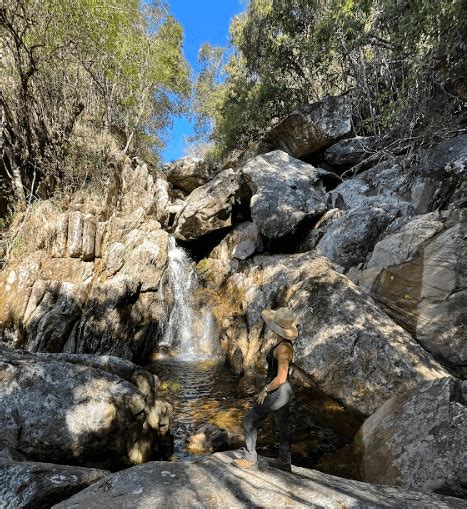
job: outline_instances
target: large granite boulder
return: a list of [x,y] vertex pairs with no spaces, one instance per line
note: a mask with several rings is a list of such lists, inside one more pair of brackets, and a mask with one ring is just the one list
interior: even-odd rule
[[109,471],[87,468],[35,462],[21,462],[0,459],[0,507],[4,508],[27,509],[48,509],[53,505],[64,500],[110,474]]
[[370,189],[369,185],[362,180],[355,178],[344,180],[344,181],[334,189],[328,193],[328,203],[331,207],[345,210],[349,210],[358,206],[367,199]]
[[240,187],[238,175],[233,170],[229,169],[221,172],[212,180],[206,184],[194,190],[187,199],[184,207],[175,218],[174,236],[178,239],[185,240],[193,240],[213,231],[232,225],[232,209],[235,202]]
[[414,389],[393,397],[364,422],[356,440],[362,449],[363,459],[362,467],[364,479],[371,483],[395,485],[426,492],[433,492],[465,498],[467,497],[467,384],[451,377],[424,383]]
[[359,205],[345,213],[336,221],[331,223],[317,245],[318,252],[327,257],[333,262],[346,269],[364,262],[382,234],[392,222],[401,216],[406,217],[413,214],[413,210],[410,205],[391,198],[372,197],[363,199]]
[[341,140],[326,149],[323,155],[323,161],[332,166],[345,167],[350,167],[357,164],[370,157],[375,148],[376,141],[376,137],[366,137],[356,136],[358,137]]
[[[144,209],[137,209],[133,214],[125,217],[115,215],[107,221],[96,221],[92,241],[86,241],[87,223],[91,224],[91,219],[78,212],[59,215],[56,225],[59,234],[51,236],[49,247],[22,256],[11,261],[0,275],[0,338],[14,347],[35,351],[113,354],[131,359],[143,359],[154,347],[157,331],[166,311],[160,303],[161,280],[166,268],[169,236],[154,219],[146,218]],[[72,252],[65,248],[71,240],[80,249]],[[83,218],[83,228],[69,228],[79,221],[75,218]],[[170,308],[170,292],[164,292],[166,306]],[[83,259],[93,246],[93,259]],[[83,251],[83,246],[89,246],[89,251]],[[81,241],[76,240],[79,230]]]
[[275,338],[261,318],[261,311],[266,308],[289,307],[296,317],[300,334],[294,345],[294,363],[313,379],[322,390],[348,407],[369,416],[397,391],[413,387],[423,381],[446,376],[447,372],[399,326],[394,322],[367,296],[345,276],[336,272],[325,258],[309,253],[298,255],[255,256],[243,271],[232,275],[225,286],[218,291],[222,296],[238,303],[237,315],[243,314],[245,331],[237,327],[226,332],[230,358],[241,357],[244,370],[253,368],[264,369],[264,358]]
[[418,316],[415,336],[418,342],[437,357],[443,360],[463,377],[467,379],[467,336],[466,331],[467,285],[467,216],[464,209],[459,223],[441,233],[428,244],[424,250],[423,259],[423,276],[418,307]]
[[452,214],[434,212],[416,217],[377,243],[364,269],[353,273],[352,278],[362,288],[383,305],[393,319],[411,333],[421,345],[462,377],[466,377],[467,351],[467,344],[464,326],[467,295],[465,270],[466,242],[466,220],[463,212]]
[[195,189],[205,184],[214,177],[219,170],[203,158],[195,157],[186,157],[164,166],[164,170],[167,176],[167,181],[171,183],[174,187],[180,189],[186,193],[190,193]]
[[262,141],[264,151],[279,149],[297,158],[301,158],[327,147],[351,133],[352,128],[351,121],[351,107],[349,99],[344,96],[327,96],[318,102],[304,106],[291,114],[267,133]]
[[215,454],[194,462],[152,462],[115,474],[93,485],[53,508],[58,509],[100,509],[105,506],[119,509],[160,507],[183,508],[191,507],[210,508],[298,507],[355,508],[432,508],[443,509],[464,507],[465,501],[454,498],[428,494],[389,487],[377,486],[332,476],[313,470],[296,467],[289,473],[268,467],[266,458],[260,458],[260,469],[256,471],[242,470],[230,465],[237,452]]
[[230,263],[232,259],[245,260],[262,249],[262,242],[259,229],[256,223],[252,222],[245,222],[238,225],[223,239],[219,245],[214,248],[209,257],[226,263]]
[[207,258],[202,259],[196,266],[198,275],[205,286],[213,288],[218,288],[230,273],[237,271],[241,265],[243,261],[250,257],[257,252],[262,252],[263,244],[258,226],[253,222],[244,222],[236,226],[212,251]]
[[168,432],[168,421],[172,411],[170,405],[157,399],[156,391],[159,383],[157,377],[121,359],[111,358],[98,359],[92,356],[76,356],[64,354],[32,354],[20,351],[2,350],[0,354],[0,396],[2,403],[0,449],[10,453],[14,459],[24,459],[57,463],[85,465],[89,463],[101,465],[107,468],[141,463],[150,459],[159,438]]
[[242,169],[242,173],[252,195],[250,205],[252,219],[258,225],[262,235],[270,239],[279,238],[294,231],[297,226],[306,218],[311,218],[321,214],[326,208],[326,196],[322,180],[328,172],[314,167],[290,156],[285,152],[278,150],[250,159]]

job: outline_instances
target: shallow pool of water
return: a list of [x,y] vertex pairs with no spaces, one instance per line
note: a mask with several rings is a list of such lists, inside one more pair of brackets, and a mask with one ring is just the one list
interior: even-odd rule
[[[174,440],[171,460],[178,461],[190,460],[194,457],[186,448],[186,438],[204,424],[210,423],[237,433],[242,431],[242,421],[245,413],[254,403],[254,393],[245,395],[239,388],[239,377],[232,374],[228,367],[217,361],[190,361],[167,357],[153,361],[145,368],[159,376],[162,381],[160,395],[174,406],[174,421],[171,431]],[[292,450],[293,464],[316,468],[323,471],[347,477],[358,478],[358,461],[349,446],[361,423],[360,419],[330,398],[309,388],[296,388],[291,410]],[[261,425],[258,431],[258,453],[272,457],[277,456],[277,438],[272,417]]]

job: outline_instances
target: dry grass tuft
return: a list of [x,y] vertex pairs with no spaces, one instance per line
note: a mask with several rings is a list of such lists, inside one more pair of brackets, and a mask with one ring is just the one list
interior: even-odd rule
[[7,261],[14,257],[16,258],[26,253],[35,251],[41,249],[49,249],[54,238],[58,218],[62,210],[59,205],[55,200],[39,200],[30,205],[26,210],[15,213],[10,226],[9,237],[6,260]]
[[223,288],[221,293],[209,288],[202,288],[198,290],[195,298],[201,303],[209,306],[216,320],[221,325],[225,319],[231,317],[236,316],[243,313],[242,306],[245,300],[245,291],[234,284],[229,283]]

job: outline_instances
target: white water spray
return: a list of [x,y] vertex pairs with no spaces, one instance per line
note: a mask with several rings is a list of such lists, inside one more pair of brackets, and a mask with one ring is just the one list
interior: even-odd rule
[[169,282],[173,295],[173,305],[163,328],[163,335],[160,345],[171,349],[180,357],[189,359],[213,357],[217,352],[217,339],[215,335],[214,319],[210,310],[194,310],[192,300],[193,294],[199,287],[192,262],[184,250],[176,244],[175,240],[171,235],[169,239],[168,258],[168,270]]

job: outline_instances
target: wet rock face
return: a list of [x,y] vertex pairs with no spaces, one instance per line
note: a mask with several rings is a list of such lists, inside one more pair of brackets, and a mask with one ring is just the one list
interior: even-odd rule
[[164,435],[168,429],[166,417],[171,415],[171,406],[156,398],[158,379],[153,375],[124,360],[110,357],[78,356],[63,354],[30,354],[20,351],[1,351],[0,360],[2,376],[0,380],[0,396],[2,401],[0,449],[22,459],[83,465],[89,462],[109,468],[140,463],[149,460],[159,437]]
[[432,492],[465,498],[467,494],[466,474],[467,456],[467,391],[466,382],[449,377],[425,383],[415,389],[394,397],[385,403],[378,411],[365,421],[359,433],[358,439],[363,450],[363,474],[366,481],[379,484],[395,485],[426,492]]
[[321,214],[326,208],[326,196],[322,182],[327,172],[309,165],[291,157],[283,151],[274,151],[249,160],[242,169],[242,173],[252,195],[250,205],[252,218],[264,236],[271,239],[279,238],[294,231],[298,224],[306,218],[310,218]]
[[174,235],[177,239],[184,240],[193,240],[213,231],[232,225],[232,209],[235,202],[240,187],[238,175],[233,170],[229,169],[221,172],[212,180],[206,184],[196,189],[188,196],[185,206],[176,216],[175,221]]
[[350,133],[352,128],[351,123],[351,108],[348,98],[341,96],[327,96],[319,102],[304,106],[287,117],[280,123],[269,131],[263,139],[263,152],[279,149],[289,154],[293,157],[300,158],[311,154],[332,144]]
[[464,507],[464,501],[453,498],[426,494],[389,487],[375,486],[360,482],[347,480],[305,468],[293,467],[293,474],[268,467],[265,458],[260,457],[260,471],[245,471],[230,465],[237,452],[215,454],[196,462],[153,462],[115,474],[101,481],[54,507],[58,509],[100,509],[104,507],[112,507],[116,509],[132,507],[170,507],[176,502],[177,507],[207,507],[214,508],[237,507],[322,507],[339,509],[343,507],[403,507],[417,508],[436,507],[442,509]]
[[97,481],[107,476],[110,472],[103,470],[71,466],[57,465],[47,463],[27,462],[20,462],[0,459],[0,502],[2,507],[21,508],[48,509],[54,504],[66,499]]
[[192,157],[185,157],[165,166],[164,170],[167,176],[167,180],[176,188],[188,193],[205,184],[213,178],[219,170],[202,158]]
[[238,347],[241,352],[243,369],[254,367],[263,368],[265,354],[276,339],[265,326],[260,314],[264,308],[289,307],[296,317],[300,334],[294,345],[294,363],[312,378],[324,392],[364,415],[370,415],[397,391],[415,386],[422,381],[446,376],[447,372],[400,327],[394,322],[367,296],[346,277],[334,271],[325,258],[306,253],[301,255],[279,256],[256,256],[244,272],[231,275],[225,294],[234,290],[242,295],[241,302],[247,328],[247,340],[237,330],[230,335],[232,356]]

